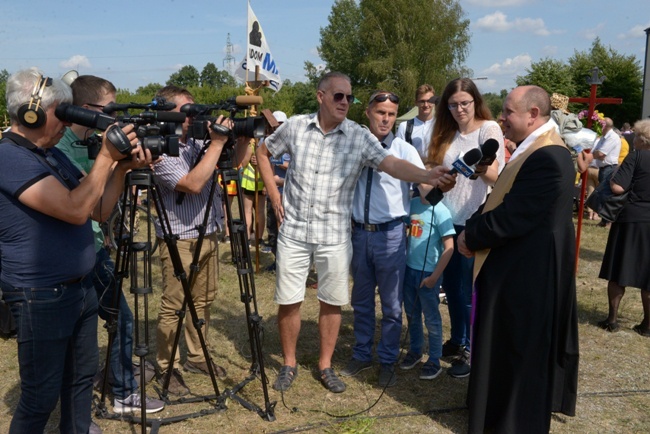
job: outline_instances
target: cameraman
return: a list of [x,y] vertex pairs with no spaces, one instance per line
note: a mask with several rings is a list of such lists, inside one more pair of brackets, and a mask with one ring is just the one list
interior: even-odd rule
[[94,269],[95,257],[92,230],[88,216],[101,221],[108,217],[122,189],[125,175],[128,170],[151,163],[151,156],[136,145],[136,136],[131,125],[122,129],[123,141],[133,147],[127,159],[106,137],[91,172],[84,178],[66,156],[53,146],[62,138],[67,123],[60,121],[54,113],[58,104],[72,102],[71,89],[62,80],[45,78],[36,68],[17,72],[8,79],[6,87],[7,107],[11,120],[11,132],[5,133],[0,143],[0,215],[1,287],[18,325],[18,357],[21,380],[21,396],[10,426],[10,433],[33,433],[42,432],[59,399],[61,403],[60,431],[85,433],[89,431],[93,380],[98,361],[97,332],[97,297],[88,274]]
[[[138,382],[134,375],[132,360],[133,348],[133,315],[127,303],[124,293],[120,292],[117,320],[117,328],[110,354],[110,369],[109,378],[114,398],[114,411],[120,413],[130,412],[141,408],[141,396],[138,392]],[[92,225],[96,255],[92,278],[99,302],[99,317],[108,322],[113,311],[115,284],[114,270],[115,266],[105,242],[105,236],[98,222],[93,221]],[[115,103],[116,89],[110,81],[91,75],[83,75],[76,78],[71,85],[74,105],[90,110],[101,112],[104,107],[111,103]],[[73,123],[65,132],[63,137],[56,146],[83,172],[89,173],[95,160],[89,157],[89,147],[83,141],[94,135],[94,129]],[[164,403],[159,400],[146,397],[147,413],[157,412],[164,408]]]
[[[170,222],[172,233],[178,236],[177,246],[185,271],[192,262],[199,231],[196,227],[203,222],[217,163],[228,138],[210,131],[211,141],[199,162],[195,164],[204,146],[204,141],[188,137],[190,118],[183,125],[178,158],[164,155],[154,167],[159,192]],[[179,318],[177,314],[183,307],[184,295],[182,284],[176,277],[167,244],[160,242],[160,255],[163,273],[163,288],[157,330],[157,363],[160,371],[158,380],[162,384],[168,369],[172,369],[168,391],[173,394],[181,396],[190,393],[178,368],[180,361],[180,351],[176,351],[175,360],[171,361],[171,353]],[[198,268],[192,289],[192,298],[198,317],[204,321],[202,332],[207,345],[211,305],[216,295],[217,285],[217,274],[218,248],[217,232],[223,223],[221,189],[217,186],[210,211],[210,217],[198,262]],[[187,348],[187,360],[183,365],[184,370],[209,376],[209,370],[196,329],[188,315],[185,327],[185,337]],[[183,104],[194,104],[194,98],[188,90],[172,85],[161,88],[156,97],[176,104],[174,111],[179,111]],[[227,374],[225,369],[210,360],[214,373],[220,378],[225,378]],[[231,129],[233,123],[228,119],[220,117],[215,121]],[[239,154],[246,151],[246,147],[239,144],[237,148]],[[163,234],[160,227],[156,225],[157,237],[162,238]],[[176,202],[181,192],[186,194],[180,204]]]

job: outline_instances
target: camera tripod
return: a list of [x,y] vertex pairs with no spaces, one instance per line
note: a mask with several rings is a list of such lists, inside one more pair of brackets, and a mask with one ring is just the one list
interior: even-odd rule
[[[134,242],[133,233],[119,235],[115,269],[116,285],[114,296],[114,306],[118,305],[124,277],[130,277],[130,290],[135,299],[134,330],[134,354],[140,358],[142,405],[140,416],[109,414],[104,404],[110,353],[117,327],[117,309],[113,309],[114,317],[107,326],[109,333],[108,350],[101,398],[97,405],[97,416],[105,418],[127,420],[141,425],[143,434],[149,424],[153,432],[157,432],[159,426],[226,410],[225,400],[230,397],[268,421],[275,421],[274,408],[276,403],[268,400],[268,380],[265,373],[260,334],[261,317],[258,313],[252,267],[245,223],[240,219],[233,218],[230,206],[226,206],[233,258],[239,276],[240,296],[245,308],[252,358],[252,364],[247,378],[233,388],[220,393],[202,329],[205,320],[199,319],[191,295],[191,289],[199,269],[198,262],[217,183],[217,177],[221,175],[224,190],[228,182],[235,181],[237,188],[239,215],[243,216],[243,202],[237,171],[227,166],[232,164],[227,158],[219,163],[220,169],[215,171],[203,223],[198,226],[199,237],[188,277],[184,269],[176,244],[178,237],[171,233],[171,226],[151,170],[136,170],[127,174],[122,206],[137,207],[135,197],[128,201],[129,196],[143,190],[148,191],[147,214],[147,242]],[[167,418],[158,418],[148,421],[145,410],[146,399],[145,390],[145,357],[149,353],[148,308],[148,295],[152,293],[150,207],[152,202],[155,206],[176,277],[180,280],[184,295],[183,308],[177,311],[178,323],[170,358],[170,368],[163,380],[163,388],[158,395],[168,404],[177,404],[212,401],[214,405],[211,409]],[[168,399],[168,389],[185,313],[187,308],[200,341],[214,391],[214,395],[185,398],[172,402]],[[261,380],[265,401],[264,409],[239,397],[237,393],[258,376]],[[120,224],[120,228],[137,228],[134,220],[137,213],[133,209],[122,216],[130,216],[130,224]],[[144,325],[139,325],[140,309],[144,310]]]

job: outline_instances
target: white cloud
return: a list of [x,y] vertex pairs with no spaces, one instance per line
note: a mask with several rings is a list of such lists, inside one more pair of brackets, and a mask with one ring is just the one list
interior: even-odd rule
[[74,55],[68,59],[59,63],[59,67],[66,69],[74,69],[78,70],[82,68],[91,68],[91,64],[89,60],[86,56],[82,55]]
[[484,7],[500,7],[519,6],[524,5],[532,2],[529,0],[465,0],[464,2],[468,4],[468,5]]
[[547,57],[554,57],[558,54],[559,50],[558,46],[553,46],[549,45],[543,47],[542,50],[543,55]]
[[599,36],[605,28],[605,24],[604,23],[600,23],[595,27],[582,30],[580,33],[584,39],[591,41],[593,41],[596,37],[600,37]]
[[481,72],[483,74],[488,76],[518,75],[524,73],[526,68],[530,67],[532,60],[531,55],[527,54],[521,54],[512,58],[508,58],[502,63],[496,63]]
[[622,40],[629,39],[635,39],[643,37],[646,29],[650,27],[650,23],[644,25],[638,25],[633,27],[626,32],[618,35],[617,38]]
[[529,33],[532,33],[539,36],[547,36],[552,33],[547,29],[543,19],[539,18],[516,18],[509,22],[507,15],[497,10],[495,13],[482,17],[476,21],[475,27],[490,32],[496,32],[517,31]]

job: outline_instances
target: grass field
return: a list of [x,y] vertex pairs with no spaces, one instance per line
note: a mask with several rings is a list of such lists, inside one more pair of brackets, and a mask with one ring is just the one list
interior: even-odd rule
[[[467,432],[467,411],[464,407],[468,379],[454,379],[444,373],[432,381],[418,380],[418,370],[398,371],[398,386],[383,391],[376,386],[377,370],[368,370],[353,378],[346,379],[348,390],[340,395],[327,392],[316,378],[318,357],[317,304],[315,297],[309,291],[302,309],[303,319],[298,349],[299,374],[293,386],[284,396],[268,387],[270,401],[277,402],[274,422],[264,421],[256,412],[247,410],[234,399],[226,399],[226,410],[160,427],[159,433],[280,433],[307,432],[330,433],[382,433]],[[555,433],[650,433],[650,340],[640,336],[630,329],[643,317],[638,290],[630,287],[620,306],[621,332],[611,334],[599,329],[594,324],[607,316],[606,282],[597,278],[608,231],[587,220],[583,228],[577,283],[579,309],[580,359],[579,394],[576,417],[554,416],[551,429]],[[218,383],[220,393],[234,388],[248,376],[251,363],[245,308],[241,300],[237,274],[231,264],[229,245],[221,244],[219,294],[214,304],[209,337],[210,351],[216,362],[228,369],[229,377]],[[272,300],[275,275],[263,272],[255,274],[256,309],[262,317],[261,332],[265,370],[271,383],[282,363],[277,327],[276,307]],[[15,340],[0,340],[0,432],[6,432],[19,395],[19,383]],[[349,359],[353,343],[351,307],[346,306],[343,311],[343,324],[333,361],[335,369],[341,369]],[[214,409],[211,402],[169,405],[163,412],[148,416],[149,420]],[[261,381],[256,378],[235,395],[264,409],[265,403]],[[185,373],[185,381],[196,395],[208,395],[214,393],[209,377]],[[140,432],[142,427],[128,422],[94,418],[106,433]],[[148,327],[154,333],[161,289],[157,272],[154,277],[154,294],[149,299]],[[100,359],[102,363],[106,344],[106,333],[100,326]],[[446,306],[441,305],[445,338],[448,338],[448,316]],[[54,412],[46,432],[57,432],[58,412]],[[271,255],[260,253],[260,270],[272,261]],[[152,339],[149,359],[154,361],[155,343]],[[155,380],[146,390],[155,395]],[[408,345],[404,333],[402,349]]]

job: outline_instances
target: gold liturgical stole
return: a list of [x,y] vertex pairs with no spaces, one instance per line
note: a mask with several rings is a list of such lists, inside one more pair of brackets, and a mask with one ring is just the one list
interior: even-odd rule
[[[508,163],[504,168],[487,200],[482,212],[485,213],[494,209],[503,202],[503,199],[510,190],[521,167],[529,156],[537,150],[545,146],[555,145],[565,147],[561,138],[557,133],[555,129],[551,129],[538,137],[522,154],[518,155],[514,161]],[[480,270],[490,252],[490,249],[486,249],[475,252],[475,258],[473,275],[474,282]]]

